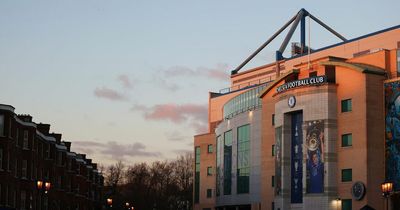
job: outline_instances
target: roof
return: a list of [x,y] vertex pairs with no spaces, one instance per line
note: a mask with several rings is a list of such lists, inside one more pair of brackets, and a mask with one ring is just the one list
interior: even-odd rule
[[319,63],[321,64],[319,65],[329,65],[345,67],[351,69],[358,71],[362,73],[376,74],[379,75],[386,75],[386,71],[384,69],[374,66],[366,64],[359,63],[355,63],[340,61],[324,61]]

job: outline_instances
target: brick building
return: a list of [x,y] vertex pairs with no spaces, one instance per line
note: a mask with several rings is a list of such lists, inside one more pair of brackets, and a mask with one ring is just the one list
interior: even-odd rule
[[[239,72],[235,69],[231,75],[231,87],[217,93],[209,93],[209,132],[194,136],[194,146],[196,166],[194,192],[194,210],[263,210],[316,209],[342,210],[360,209],[366,206],[375,209],[385,209],[386,205],[382,196],[381,185],[384,181],[394,181],[394,192],[389,198],[389,209],[400,209],[400,156],[400,26],[396,26],[319,49],[297,52],[296,44],[292,45],[292,55],[286,58],[282,58],[282,52],[277,52],[277,61],[272,63]],[[291,20],[298,23],[302,21],[302,16],[297,16]],[[303,9],[299,14],[307,12]]]
[[[102,191],[103,185],[103,177],[97,169],[97,164],[94,163],[83,154],[78,154],[71,151],[71,142],[62,141],[62,134],[50,133],[50,124],[36,124],[29,115],[18,115],[14,113],[14,107],[8,105],[0,104],[0,208],[8,209],[59,210],[73,210],[71,209],[87,210],[102,209],[103,203]],[[50,189],[45,193],[45,182],[50,183]],[[42,191],[37,187],[41,181]]]

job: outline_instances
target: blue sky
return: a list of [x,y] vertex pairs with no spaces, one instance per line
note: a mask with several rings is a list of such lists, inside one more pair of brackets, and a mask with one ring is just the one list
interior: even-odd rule
[[[28,1],[2,0],[0,4],[0,73],[2,80],[0,84],[0,103],[13,105],[18,113],[32,114],[35,122],[51,123],[53,132],[62,133],[64,140],[73,141],[73,149],[86,153],[97,162],[108,164],[120,159],[128,162],[149,161],[174,158],[183,152],[192,150],[192,136],[204,130],[206,119],[205,115],[208,99],[208,91],[216,91],[229,86],[228,73],[241,62],[303,7],[347,38],[352,38],[400,24],[399,1],[211,1],[179,1],[175,0],[163,1],[104,1],[99,0],[85,1]],[[337,38],[325,31],[315,23],[311,23],[311,48],[317,48],[338,42]],[[251,67],[270,62],[283,37],[281,35],[270,47],[262,51],[247,67]]]

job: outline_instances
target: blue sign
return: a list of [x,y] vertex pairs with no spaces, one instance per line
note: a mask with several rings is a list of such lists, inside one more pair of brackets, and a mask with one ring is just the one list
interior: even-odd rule
[[303,142],[302,127],[302,112],[292,114],[291,131],[291,188],[291,203],[302,203],[303,199],[303,185],[302,181],[303,177],[303,155],[302,146]]

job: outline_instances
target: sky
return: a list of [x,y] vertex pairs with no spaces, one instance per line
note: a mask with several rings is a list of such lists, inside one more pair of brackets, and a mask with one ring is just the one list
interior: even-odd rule
[[[0,5],[0,103],[14,106],[16,114],[31,114],[35,123],[51,123],[51,132],[62,133],[64,141],[72,141],[72,150],[84,153],[95,162],[107,165],[121,160],[129,164],[176,158],[180,154],[193,151],[193,136],[207,131],[207,115],[208,91],[216,92],[229,86],[229,72],[237,66],[301,9],[304,8],[348,39],[360,36],[400,24],[400,0],[365,1],[316,1],[312,0],[296,1],[249,1],[205,0],[199,1],[177,0],[162,1],[148,0],[71,0],[67,1],[51,0],[1,0]],[[310,46],[315,49],[341,41],[318,26],[315,22],[310,22]],[[287,30],[249,63],[244,69],[272,62]],[[298,30],[292,41],[299,41]]]

